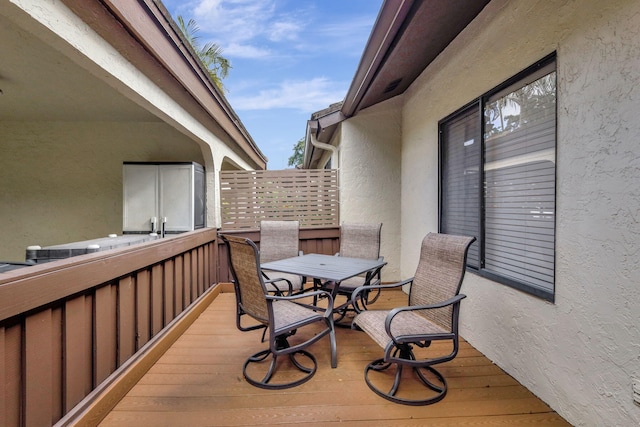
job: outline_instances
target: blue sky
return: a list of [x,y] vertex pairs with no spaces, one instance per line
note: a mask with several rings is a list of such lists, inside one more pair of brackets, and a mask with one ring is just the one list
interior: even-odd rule
[[261,150],[268,158],[268,170],[287,169],[287,162],[297,141],[304,136],[307,121],[312,113],[344,99],[381,6],[383,0],[162,0],[174,19],[180,14],[185,20],[194,19],[200,29],[198,34],[201,43],[214,42],[222,47],[224,56],[230,61],[232,67],[227,78],[223,80],[229,102]]

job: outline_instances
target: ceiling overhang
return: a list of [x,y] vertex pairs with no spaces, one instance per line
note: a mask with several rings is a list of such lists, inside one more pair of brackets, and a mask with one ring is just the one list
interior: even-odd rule
[[[27,4],[26,10],[10,2],[0,2],[0,54],[3,59],[0,64],[0,119],[4,121],[83,122],[97,121],[130,122],[165,122],[174,127],[180,127],[165,112],[160,110],[117,76],[111,75],[89,54],[82,51],[64,31],[58,33],[45,21],[41,22],[30,15],[28,10],[39,6]],[[132,1],[128,0],[63,0],[62,3],[130,63],[190,114],[256,169],[265,169],[267,161],[223,95],[211,82],[206,72],[186,45],[186,41],[159,0]]]

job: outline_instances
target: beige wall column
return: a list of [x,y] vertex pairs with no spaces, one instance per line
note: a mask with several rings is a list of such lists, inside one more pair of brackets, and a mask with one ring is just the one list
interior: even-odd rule
[[382,222],[381,252],[388,264],[382,269],[382,280],[386,282],[400,280],[400,195],[401,191],[400,170],[401,98],[395,98],[362,111],[356,116],[342,123],[341,128],[340,163],[341,221],[362,222]]

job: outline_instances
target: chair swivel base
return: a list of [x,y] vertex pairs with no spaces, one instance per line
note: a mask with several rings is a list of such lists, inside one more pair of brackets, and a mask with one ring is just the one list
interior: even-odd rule
[[[431,366],[414,367],[396,363],[385,362],[384,359],[378,359],[368,364],[365,368],[365,380],[370,389],[383,398],[393,402],[406,405],[419,406],[427,405],[435,403],[443,399],[447,392],[447,385],[443,376]],[[418,383],[433,392],[431,397],[424,399],[411,399],[400,397],[397,394],[405,367],[412,370],[416,377]],[[383,391],[372,382],[369,375],[371,371],[378,372],[385,371],[393,365],[396,371],[394,376],[393,383],[388,392]],[[427,378],[422,370],[428,371],[435,377],[436,381],[431,380]]]
[[[248,383],[259,388],[270,389],[284,389],[294,387],[302,384],[308,381],[313,377],[317,370],[317,362],[315,357],[309,352],[302,350],[292,353],[286,355],[295,367],[304,374],[301,378],[290,382],[280,383],[271,383],[277,367],[278,361],[278,356],[273,354],[272,350],[268,349],[259,352],[248,358],[245,362],[243,368],[243,374]],[[254,379],[248,374],[247,369],[250,365],[262,363],[266,363],[271,355],[271,359],[266,374],[259,380]],[[295,357],[302,356],[310,362],[312,366],[308,367],[304,365]]]

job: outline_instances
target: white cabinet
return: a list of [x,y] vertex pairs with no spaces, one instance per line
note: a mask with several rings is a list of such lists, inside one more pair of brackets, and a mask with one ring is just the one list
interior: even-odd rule
[[205,217],[205,189],[204,168],[195,162],[179,163],[150,163],[124,162],[123,167],[123,233],[148,233],[154,231],[158,233],[176,233],[188,231],[204,227]]

